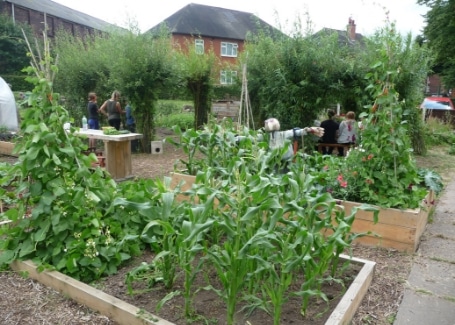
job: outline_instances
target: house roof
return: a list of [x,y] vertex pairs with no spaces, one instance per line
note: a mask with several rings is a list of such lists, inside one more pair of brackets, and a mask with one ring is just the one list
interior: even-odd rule
[[320,35],[330,35],[334,33],[338,34],[338,42],[342,45],[347,45],[364,44],[364,39],[363,41],[364,36],[363,35],[359,33],[355,33],[355,40],[351,40],[346,30],[340,30],[328,28],[324,28],[314,34],[316,37]]
[[49,0],[3,0],[3,1],[11,3],[15,5],[27,8],[48,14],[66,20],[82,25],[93,28],[97,30],[106,31],[115,26],[102,20],[62,5],[53,1]]
[[204,5],[190,3],[164,20],[163,22],[151,28],[148,32],[157,32],[162,24],[166,24],[170,32],[174,34],[197,35],[203,37],[210,37],[241,40],[245,40],[248,32],[256,33],[260,30],[264,30],[269,32],[273,35],[283,35],[280,31],[251,13]]

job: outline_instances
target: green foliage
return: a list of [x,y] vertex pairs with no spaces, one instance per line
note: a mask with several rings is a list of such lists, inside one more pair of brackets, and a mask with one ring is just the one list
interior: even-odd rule
[[115,211],[111,205],[117,194],[117,186],[110,176],[99,168],[91,169],[91,163],[97,160],[93,153],[87,157],[80,152],[86,148],[81,139],[73,134],[74,129],[64,130],[63,125],[70,121],[68,113],[58,102],[59,94],[53,92],[52,85],[57,68],[50,54],[49,44],[45,38],[45,49],[38,58],[29,46],[33,65],[25,70],[29,73],[28,80],[36,86],[29,97],[30,108],[25,111],[21,125],[22,139],[15,147],[15,151],[19,156],[19,162],[10,168],[6,177],[2,179],[2,185],[12,185],[18,199],[17,204],[6,212],[6,216],[13,222],[11,227],[2,229],[0,236],[1,264],[7,264],[17,259],[32,259],[38,264],[40,270],[49,266],[77,279],[88,281],[117,272],[117,267],[134,254],[138,253],[139,246],[134,236],[130,236],[125,216],[121,209]]
[[452,125],[441,120],[441,119],[430,117],[426,119],[424,126],[424,132],[425,142],[427,146],[431,146],[445,144],[451,144],[455,143],[455,136]]
[[158,115],[163,115],[165,116],[180,113],[183,111],[186,106],[191,106],[192,109],[192,103],[188,101],[176,100],[159,100],[157,104],[156,113]]
[[[369,59],[372,64],[383,60],[384,43],[389,48],[389,52],[393,53],[390,61],[393,66],[399,72],[393,75],[393,85],[406,117],[408,124],[413,126],[408,131],[414,153],[418,155],[426,154],[426,150],[422,120],[420,114],[420,110],[414,109],[420,105],[423,95],[422,89],[425,89],[427,76],[430,71],[430,67],[431,55],[426,46],[420,46],[417,42],[413,42],[411,33],[404,36],[396,32],[396,27],[394,23],[390,23],[383,28],[377,31],[375,35],[369,39],[369,50],[364,53]],[[364,111],[368,111],[371,107],[371,99]]]
[[62,91],[67,97],[67,104],[74,107],[74,112],[85,112],[87,93],[91,91],[96,92],[101,100],[108,99],[113,90],[118,89],[123,96],[127,98],[133,108],[137,126],[137,131],[143,134],[142,148],[145,152],[149,152],[155,124],[155,115],[156,103],[162,92],[171,87],[179,84],[176,69],[179,65],[175,63],[175,57],[171,51],[169,35],[165,34],[155,38],[148,34],[139,35],[133,31],[121,32],[111,32],[109,37],[97,36],[90,40],[76,39],[66,34],[58,34],[57,39],[57,51],[60,55],[61,71],[56,82],[56,87]]
[[411,113],[406,108],[406,103],[395,88],[402,72],[399,56],[402,50],[400,38],[392,26],[385,28],[378,36],[384,45],[383,49],[377,54],[377,61],[371,66],[371,70],[366,77],[369,82],[368,91],[375,99],[374,103],[368,106],[372,108],[369,114],[364,114],[364,127],[360,135],[360,146],[350,151],[346,159],[341,160],[333,159],[327,159],[324,169],[330,175],[321,182],[336,198],[388,207],[405,208],[418,208],[428,189],[419,174],[412,151],[408,128],[410,127],[408,117]]
[[[171,128],[176,125],[179,129],[184,130],[194,127],[194,111],[193,107],[190,102],[186,101],[170,100],[159,100],[157,105],[156,116],[156,127],[164,127]],[[185,108],[189,108],[188,112],[184,112]]]
[[[425,154],[422,124],[418,117],[418,112],[412,109],[421,101],[430,62],[431,55],[426,47],[413,42],[410,34],[406,37],[396,34],[394,24],[389,24],[384,29],[354,45],[342,44],[338,34],[322,31],[312,35],[303,36],[298,32],[292,37],[276,41],[266,37],[259,37],[247,45],[245,53],[242,57],[242,62],[248,65],[248,86],[254,114],[258,121],[271,117],[279,118],[282,130],[312,125],[314,120],[328,107],[341,103],[341,112],[354,111],[358,117],[363,112],[368,112],[376,95],[366,91],[370,81],[364,78],[374,64],[380,60],[385,46],[391,46],[394,54],[393,60],[395,67],[401,71],[394,78],[394,85],[408,120],[414,127],[408,130],[414,152],[418,154]],[[388,36],[383,34],[385,30],[394,32],[393,41],[383,42]]]
[[212,74],[215,66],[216,60],[215,54],[211,51],[203,55],[197,53],[194,46],[187,44],[188,51],[185,53],[180,53],[178,59],[182,66],[182,78],[187,89],[193,100],[194,114],[194,123],[193,127],[196,129],[201,127],[208,122],[208,116],[211,111],[211,101],[213,94],[214,83]]
[[453,30],[453,26],[455,22],[455,18],[452,13],[455,11],[455,3],[453,0],[447,1],[423,0],[418,0],[417,3],[427,5],[430,9],[425,16],[427,24],[424,28],[424,39],[435,55],[434,63],[435,71],[440,74],[448,89],[452,88],[455,83],[455,63],[452,54],[455,50],[455,45],[452,40]]
[[[28,35],[32,35],[30,26],[21,24],[13,21],[13,19],[9,16],[4,14],[0,14],[0,56],[2,59],[0,62],[0,75],[11,84],[15,90],[24,90],[27,88],[21,88],[19,83],[16,83],[16,78],[5,78],[5,75],[14,75],[18,76],[21,75],[21,70],[29,64],[29,60],[26,55],[27,51],[27,47],[23,37],[22,29]],[[22,80],[24,77],[22,74]]]
[[156,125],[158,126],[171,128],[175,126],[176,126],[182,130],[191,129],[194,125],[194,114],[192,113],[177,113],[179,114],[175,114],[166,116],[160,116],[157,118]]
[[455,145],[453,145],[449,148],[448,153],[448,154],[453,155],[455,155]]
[[[345,216],[343,211],[336,208],[335,202],[327,192],[322,192],[316,177],[301,171],[306,170],[304,157],[299,155],[288,174],[278,174],[268,165],[278,160],[282,153],[278,150],[269,151],[264,147],[265,143],[257,141],[258,133],[245,129],[237,132],[231,125],[208,124],[203,130],[176,131],[180,138],[175,144],[188,149],[188,169],[196,175],[195,182],[189,190],[182,192],[179,185],[170,193],[163,194],[163,205],[153,210],[156,219],[151,221],[144,229],[141,236],[143,240],[150,243],[157,254],[153,265],[160,261],[160,271],[151,266],[151,277],[160,274],[174,275],[175,265],[179,265],[184,274],[185,282],[183,290],[173,290],[163,299],[162,304],[181,293],[185,299],[184,313],[188,319],[195,313],[191,301],[192,295],[200,289],[214,290],[227,306],[227,323],[232,325],[239,300],[261,299],[260,305],[274,317],[274,324],[280,324],[282,307],[291,295],[302,296],[302,314],[306,311],[310,297],[317,296],[326,299],[324,293],[320,291],[321,283],[335,277],[340,253],[358,236],[349,233],[355,215]],[[218,278],[203,288],[193,287],[193,279],[208,266],[214,266]],[[290,290],[290,284],[302,271],[305,275],[305,281],[301,288]],[[187,199],[171,206],[177,195],[184,195]],[[239,144],[236,134],[241,134],[244,138]],[[141,265],[137,272],[145,269]],[[338,221],[332,224],[332,217]]]
[[21,73],[17,73],[15,74],[3,74],[2,77],[7,83],[11,84],[11,89],[15,91],[24,91],[22,92],[30,91],[34,88],[25,80],[25,76]]
[[231,85],[215,85],[213,91],[213,98],[216,99],[220,100],[225,99],[235,99],[240,97],[241,91],[241,86],[240,81],[236,83]]
[[[353,96],[355,88],[352,84],[344,85],[342,81],[352,79],[352,75],[359,68],[345,47],[339,45],[337,35],[331,34],[326,35],[322,34],[315,37],[303,37],[299,35],[289,38],[284,38],[277,42],[267,37],[263,37],[252,43],[247,44],[246,54],[242,59],[248,68],[248,87],[252,101],[252,106],[256,107],[255,114],[259,114],[263,120],[272,116],[278,118],[283,129],[290,129],[297,126],[302,127],[312,125],[320,110],[340,101],[340,96],[349,92]],[[261,107],[261,111],[257,111],[257,107]]]
[[427,168],[423,168],[418,170],[419,176],[423,181],[427,188],[433,191],[437,194],[438,194],[442,191],[443,187],[442,179],[441,176],[432,170],[426,169]]

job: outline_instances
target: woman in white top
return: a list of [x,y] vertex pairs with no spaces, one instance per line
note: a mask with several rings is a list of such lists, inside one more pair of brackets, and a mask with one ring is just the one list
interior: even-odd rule
[[[349,111],[346,115],[344,120],[340,123],[339,128],[339,135],[337,141],[340,144],[355,144],[357,140],[357,133],[358,127],[355,118],[355,114],[353,111]],[[344,148],[338,148],[339,156],[344,156]]]

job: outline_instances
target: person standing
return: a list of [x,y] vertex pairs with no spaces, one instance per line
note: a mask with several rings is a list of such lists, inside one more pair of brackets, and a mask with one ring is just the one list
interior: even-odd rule
[[120,130],[121,118],[121,114],[125,114],[125,111],[122,110],[121,105],[119,101],[120,97],[120,94],[116,89],[112,94],[111,98],[105,101],[103,104],[100,108],[100,112],[107,116],[109,125],[115,128],[116,130]]
[[[357,127],[358,129],[357,123],[355,119],[355,114],[353,111],[349,111],[346,115],[344,120],[340,123],[339,128],[338,144],[355,144],[357,140]],[[339,150],[339,156],[344,156],[344,148],[340,147]]]
[[[324,134],[320,141],[320,143],[336,144],[337,142],[337,133],[339,129],[339,124],[334,120],[335,112],[334,110],[330,109],[327,111],[328,119],[324,120],[320,125],[324,130]],[[326,146],[322,147],[322,154],[325,155],[327,154],[330,155],[332,154],[334,148],[332,147],[324,147]]]
[[[126,128],[132,133],[136,133],[136,125],[134,117],[132,113],[132,109],[130,105],[129,101],[126,101],[125,111],[126,117]],[[131,151],[134,152],[137,150],[138,146],[138,139],[137,141],[136,139],[131,141]]]
[[135,133],[136,131],[136,127],[135,120],[132,114],[132,109],[128,101],[126,101],[125,111],[126,117],[126,127],[130,132]]
[[[87,107],[88,113],[88,128],[90,129],[99,130],[99,111],[97,103],[97,98],[96,93],[92,92],[91,91],[88,95],[88,103]],[[96,139],[89,139],[89,148],[96,148]]]

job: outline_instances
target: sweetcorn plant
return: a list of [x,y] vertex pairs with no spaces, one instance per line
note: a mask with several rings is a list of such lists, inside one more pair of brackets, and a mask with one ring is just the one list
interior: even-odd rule
[[[210,130],[190,130],[180,134],[180,145],[185,144],[189,157],[187,164],[196,174],[195,184],[185,194],[194,206],[183,215],[179,205],[168,217],[148,223],[143,233],[154,242],[162,244],[162,251],[154,244],[157,255],[173,256],[185,274],[185,315],[190,318],[191,310],[189,298],[201,288],[192,288],[192,281],[197,273],[206,271],[198,264],[194,264],[195,254],[200,254],[201,259],[216,270],[218,287],[212,282],[202,289],[214,290],[227,306],[227,324],[234,324],[239,301],[245,300],[251,309],[259,306],[273,316],[274,324],[280,324],[283,304],[294,294],[302,297],[301,311],[305,314],[311,297],[317,296],[327,300],[320,288],[324,281],[332,280],[336,273],[340,253],[347,248],[357,235],[350,233],[355,211],[349,216],[344,216],[344,211],[337,208],[335,201],[328,193],[324,192],[318,178],[310,174],[302,155],[298,156],[287,174],[279,174],[269,165],[280,160],[282,153],[278,150],[265,150],[263,142],[258,142],[256,133],[247,129],[243,134],[245,141],[237,142],[233,130],[212,126]],[[290,291],[290,285],[301,273],[305,274],[305,280],[297,291]],[[163,299],[163,303],[181,292],[173,291]],[[164,223],[173,225],[166,227],[156,227]],[[178,194],[178,186],[174,191]]]

